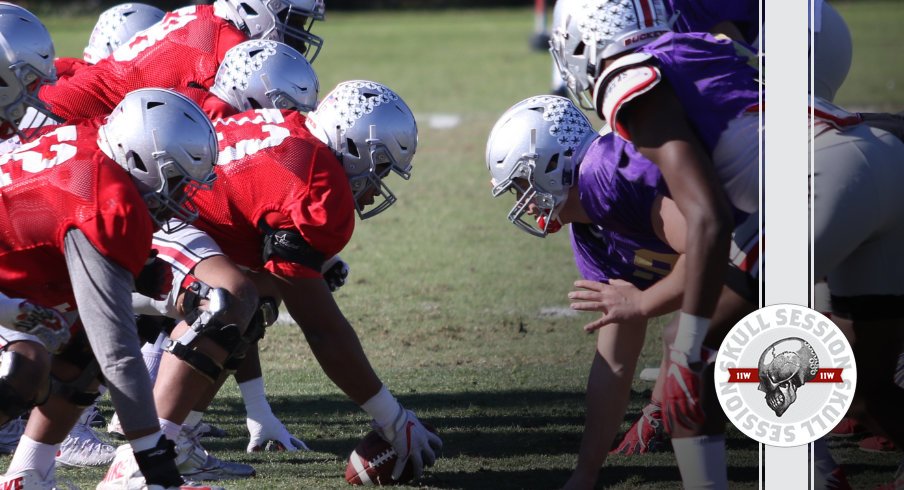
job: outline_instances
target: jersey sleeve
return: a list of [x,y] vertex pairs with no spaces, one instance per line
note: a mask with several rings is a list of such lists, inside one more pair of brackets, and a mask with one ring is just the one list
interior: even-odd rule
[[96,249],[108,258],[137,277],[144,265],[151,247],[154,226],[143,200],[128,176],[115,164],[98,151],[98,158],[104,160],[98,167],[98,206],[96,218],[83,222],[80,228]]
[[85,66],[69,77],[58,80],[55,84],[42,86],[39,92],[39,97],[53,113],[66,121],[84,118],[91,118],[109,114],[124,96],[121,89],[122,85],[120,78],[107,62],[103,60],[96,65]]

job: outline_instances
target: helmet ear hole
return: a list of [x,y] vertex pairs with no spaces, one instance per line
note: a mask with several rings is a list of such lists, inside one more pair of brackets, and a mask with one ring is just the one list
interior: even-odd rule
[[346,142],[347,152],[352,156],[356,158],[360,157],[357,147],[353,139],[347,137]]
[[559,154],[557,153],[553,155],[552,156],[548,163],[545,171],[546,173],[550,173],[554,171],[558,168],[559,163],[558,158],[559,160]]
[[247,16],[257,16],[258,12],[253,9],[248,3],[242,2],[240,5],[241,9],[244,11]]
[[248,96],[247,100],[249,104],[252,109],[263,109],[263,107],[255,98],[249,97]]
[[130,151],[126,157],[132,162],[132,167],[141,171],[147,173],[148,171],[147,167],[140,156],[135,151]]

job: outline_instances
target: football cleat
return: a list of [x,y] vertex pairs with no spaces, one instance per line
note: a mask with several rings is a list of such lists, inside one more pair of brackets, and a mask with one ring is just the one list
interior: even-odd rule
[[31,469],[26,469],[12,474],[0,476],[0,488],[5,489],[28,490],[79,490],[77,487],[68,482],[58,483],[52,476],[46,480],[40,476],[37,470]]
[[183,427],[176,444],[176,463],[181,476],[194,481],[219,480],[229,480],[249,478],[256,476],[256,471],[252,466],[240,463],[223,461],[210,454],[201,445],[197,434]]
[[130,445],[126,444],[117,447],[115,458],[103,479],[97,486],[96,490],[226,490],[222,487],[200,484],[187,481],[178,487],[173,486],[165,487],[161,485],[147,484],[139,468]]
[[664,387],[663,418],[666,433],[672,434],[675,427],[682,427],[688,430],[695,431],[703,424],[705,417],[700,400],[703,386],[702,371],[702,362],[690,366],[684,353],[674,350],[670,350],[670,360]]
[[96,405],[91,405],[86,411],[85,422],[91,427],[100,429],[107,425],[105,418],[101,412]]
[[20,438],[24,432],[26,423],[24,419],[20,417],[8,421],[8,422],[0,427],[0,454],[12,454],[18,445]]
[[201,421],[193,430],[200,437],[222,438],[228,436],[227,432],[223,429],[214,425]]
[[667,450],[668,438],[664,430],[662,408],[657,404],[650,403],[642,409],[642,414],[626,432],[620,444],[609,452],[611,454],[636,455],[651,452],[661,452]]
[[106,465],[112,462],[115,456],[116,449],[111,445],[99,439],[91,427],[79,421],[73,428],[63,441],[56,455],[56,461],[59,465],[74,467],[89,467]]

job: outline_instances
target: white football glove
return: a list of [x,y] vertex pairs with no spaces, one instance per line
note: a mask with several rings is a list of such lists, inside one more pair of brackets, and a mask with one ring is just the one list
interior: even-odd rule
[[[269,411],[269,414],[261,415],[257,415],[253,418],[249,416],[246,420],[246,424],[250,435],[250,440],[246,449],[248,453],[266,450],[288,451],[292,452],[300,450],[309,450],[309,447],[301,440],[291,435],[279,419]],[[272,440],[275,444],[267,444]]]
[[342,260],[339,255],[336,255],[326,261],[325,261],[321,269],[321,273],[331,292],[335,292],[344,285],[345,285],[350,269],[347,263]]
[[13,329],[39,338],[48,350],[53,353],[58,352],[70,339],[69,325],[61,313],[54,309],[41,306],[24,299],[19,305],[19,312],[13,324]]
[[380,427],[373,423],[375,430],[388,442],[392,445],[398,457],[391,476],[395,480],[399,479],[409,459],[412,463],[415,478],[422,476],[424,466],[432,466],[436,459],[436,455],[442,448],[442,441],[439,436],[425,428],[412,411],[404,409],[400,404],[401,412],[392,426]]

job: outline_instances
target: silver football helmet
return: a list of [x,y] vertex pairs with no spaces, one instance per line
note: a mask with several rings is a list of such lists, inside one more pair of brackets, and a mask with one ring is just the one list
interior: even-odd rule
[[295,49],[283,43],[269,40],[249,40],[235,46],[228,51],[218,69],[214,83],[210,90],[214,95],[227,102],[238,111],[266,108],[287,109],[309,112],[316,108],[319,91],[319,81],[309,62]]
[[56,72],[54,64],[55,52],[53,43],[49,32],[40,20],[28,10],[13,4],[0,2],[0,139],[7,139],[17,134],[24,140],[33,136],[30,131],[19,130],[18,126],[30,106],[43,116],[56,119],[39,99],[37,94],[42,85],[56,82]]
[[604,60],[645,45],[670,30],[671,23],[662,0],[590,0],[578,1],[568,0],[552,29],[550,51],[562,76],[573,96],[585,110],[594,110],[593,104],[586,92],[593,87],[596,78],[603,70]]
[[[506,111],[495,124],[489,135],[486,152],[486,165],[491,175],[492,195],[496,197],[512,191],[517,199],[507,218],[519,228],[535,236],[542,237],[555,230],[558,214],[574,181],[575,168],[589,145],[597,135],[588,119],[569,99],[556,96],[534,96],[519,102]],[[529,223],[524,217],[532,204],[537,207],[536,225]]]
[[314,21],[325,20],[325,0],[215,0],[214,5],[224,16],[252,39],[265,39],[285,42],[303,54],[312,64],[322,47],[323,39],[310,33]]
[[[361,219],[367,219],[385,210],[395,202],[396,198],[383,180],[391,170],[406,180],[410,179],[411,164],[418,142],[416,121],[407,104],[394,92],[380,83],[369,81],[348,81],[341,83],[323,98],[316,110],[307,115],[306,126],[313,135],[329,146],[342,164],[349,179],[356,201],[356,208]],[[373,192],[375,201],[367,212],[359,200],[369,192]]]
[[164,18],[165,12],[157,7],[140,3],[124,3],[110,8],[101,13],[91,33],[88,44],[84,49],[83,58],[86,62],[94,64],[108,56],[122,44],[129,40],[137,33],[155,24]]
[[[217,136],[212,123],[200,108],[187,97],[169,90],[150,88],[129,92],[108,117],[99,134],[99,146],[109,156],[130,173],[144,199],[155,222],[166,232],[176,231],[195,219],[199,213],[191,200],[196,191],[210,188],[215,179],[213,170],[218,154]],[[171,217],[179,221],[169,221]]]

